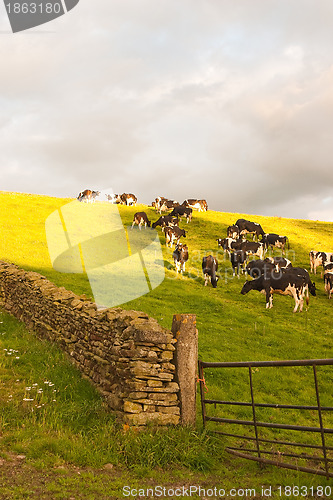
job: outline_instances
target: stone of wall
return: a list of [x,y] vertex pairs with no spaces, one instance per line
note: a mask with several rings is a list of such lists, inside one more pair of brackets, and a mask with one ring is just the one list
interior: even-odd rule
[[115,411],[121,421],[130,425],[141,426],[153,421],[160,425],[178,424],[180,419],[179,396],[179,387],[176,381],[175,366],[173,361],[176,341],[171,331],[161,327],[157,321],[138,311],[128,311],[116,308],[98,311],[95,303],[83,296],[78,296],[62,287],[59,288],[38,273],[24,271],[15,265],[0,261],[0,304],[4,309],[24,323],[41,337],[56,343],[68,354],[82,374],[92,382],[103,395],[111,409]]

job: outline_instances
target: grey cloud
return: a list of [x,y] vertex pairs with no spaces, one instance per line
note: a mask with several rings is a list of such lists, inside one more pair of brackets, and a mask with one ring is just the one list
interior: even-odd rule
[[[153,0],[100,0],[94,4],[81,1],[71,12],[52,23],[55,33],[8,35],[2,35],[0,53],[2,62],[0,135],[4,168],[1,173],[2,189],[70,196],[85,188],[111,187],[116,191],[133,191],[143,201],[149,202],[158,194],[182,200],[187,197],[206,197],[212,209],[266,214],[271,211],[285,215],[307,217],[311,211],[309,199],[315,200],[321,211],[320,199],[329,195],[327,187],[332,181],[330,163],[333,153],[330,137],[332,106],[331,98],[333,33],[331,27],[333,8],[330,1],[322,0],[320,4],[307,0],[267,2],[263,0],[230,2],[219,0],[192,1]],[[5,17],[0,15],[0,27],[6,26]]]

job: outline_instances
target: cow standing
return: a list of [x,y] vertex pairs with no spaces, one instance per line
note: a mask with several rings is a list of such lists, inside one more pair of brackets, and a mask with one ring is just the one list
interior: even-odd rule
[[230,261],[232,266],[233,272],[233,277],[234,277],[236,273],[238,278],[240,277],[240,272],[241,270],[242,274],[244,273],[244,269],[246,262],[247,257],[246,253],[242,250],[236,250],[233,252],[231,252],[230,257]]
[[333,291],[333,271],[326,271],[324,274],[324,283],[325,291],[328,295],[329,300],[330,299]]
[[285,254],[285,248],[288,243],[288,249],[289,247],[289,241],[287,236],[281,236],[277,234],[273,233],[265,233],[262,238],[262,243],[264,244],[265,250],[269,250],[268,249],[269,246],[273,252],[274,247],[279,248],[282,250],[282,254]]
[[176,226],[172,227],[167,227],[167,225],[164,229],[165,234],[166,238],[166,245],[167,247],[169,243],[171,249],[175,241],[177,246],[181,237],[186,237],[186,231]]
[[144,212],[136,212],[134,216],[132,226],[131,228],[133,229],[133,227],[136,223],[138,225],[140,230],[141,230],[141,226],[144,224],[146,229],[147,225],[149,227],[151,226],[151,222],[148,218],[147,214]]
[[136,205],[137,201],[137,197],[134,194],[130,193],[124,193],[120,195],[120,203],[128,206],[132,206]]
[[253,240],[254,240],[256,236],[258,241],[259,240],[259,236],[263,236],[265,234],[260,224],[243,219],[238,219],[235,224],[239,229],[240,236],[245,234],[253,234]]
[[291,261],[281,256],[282,257],[276,256],[278,257],[267,257],[266,256],[265,261],[270,262],[275,266],[276,271],[278,271],[281,269],[286,269],[292,267],[292,265]]
[[187,223],[191,221],[193,212],[192,208],[187,207],[183,206],[176,206],[169,215],[176,217],[185,217],[187,222]]
[[81,202],[90,203],[94,202],[96,198],[100,195],[100,191],[95,191],[86,189],[86,190],[83,191],[79,193],[78,197],[77,195],[77,200]]
[[179,224],[179,219],[175,217],[168,215],[164,216],[161,216],[157,221],[152,224],[152,228],[156,228],[157,226],[161,226],[162,228],[166,226],[172,227],[174,226],[178,226]]
[[261,259],[257,260],[253,260],[248,263],[246,267],[246,273],[252,277],[253,278],[257,278],[263,276],[269,277],[270,276],[272,272],[276,271],[276,266],[271,262],[266,259],[263,260]]
[[232,225],[227,228],[227,237],[229,238],[238,239],[240,236],[240,231],[238,226],[236,225]]
[[205,286],[207,285],[208,281],[210,281],[214,289],[215,288],[217,287],[218,277],[216,274],[218,269],[218,262],[216,258],[211,255],[208,256],[204,257],[203,256],[202,264],[202,268],[205,279]]
[[241,294],[245,294],[252,290],[255,290],[265,294],[266,298],[266,308],[273,308],[273,294],[276,293],[284,295],[289,295],[293,297],[295,301],[294,313],[299,309],[300,313],[303,308],[304,296],[307,289],[306,280],[296,272],[288,272],[286,269],[286,272],[273,272],[270,277],[261,276],[251,281],[246,281],[241,291]]
[[320,251],[315,251],[311,250],[309,254],[310,260],[310,269],[315,275],[317,267],[322,266],[324,267],[327,263],[333,262],[333,253],[324,252]]
[[179,271],[182,274],[185,270],[185,264],[189,258],[188,249],[187,245],[184,245],[180,243],[178,244],[177,244],[173,253],[173,257],[176,269],[177,275]]
[[206,200],[202,199],[201,200],[197,199],[186,199],[182,204],[182,206],[190,207],[190,208],[198,210],[199,212],[202,211],[207,211],[208,209],[208,205]]

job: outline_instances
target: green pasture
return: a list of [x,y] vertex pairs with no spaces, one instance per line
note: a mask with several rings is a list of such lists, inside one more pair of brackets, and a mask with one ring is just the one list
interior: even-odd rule
[[[268,467],[261,469],[254,463],[232,458],[223,451],[228,439],[202,431],[199,398],[197,416],[198,426],[196,431],[187,429],[149,430],[139,434],[131,431],[125,434],[118,426],[93,388],[81,377],[57,348],[37,339],[15,320],[2,312],[0,334],[0,423],[1,427],[0,454],[11,450],[28,456],[37,466],[46,467],[70,463],[98,468],[109,462],[138,476],[147,477],[151,470],[159,470],[159,476],[170,481],[170,463],[179,480],[192,474],[222,475],[231,486],[236,482],[244,486],[268,484],[294,484],[330,484],[323,478]],[[165,267],[165,280],[155,290],[121,307],[143,311],[157,319],[161,325],[170,328],[175,313],[196,313],[199,336],[199,357],[204,361],[236,361],[332,358],[332,301],[328,300],[319,271],[313,278],[317,287],[317,297],[310,296],[309,308],[293,315],[294,300],[290,297],[274,295],[272,310],[265,310],[265,296],[254,291],[244,296],[239,293],[246,278],[233,278],[230,262],[218,248],[216,238],[225,237],[227,227],[241,217],[259,222],[265,231],[289,236],[290,247],[286,254],[294,266],[309,268],[309,250],[333,251],[333,224],[324,222],[209,211],[205,213],[194,212],[192,222],[179,224],[188,231],[186,239],[190,256],[184,275],[176,275],[170,248],[166,248],[164,236],[159,227]],[[25,194],[1,192],[0,232],[0,259],[14,263],[25,269],[39,272],[57,285],[93,298],[86,274],[59,273],[52,268],[45,233],[45,220],[54,211],[73,200]],[[260,369],[252,372],[257,401],[316,405],[310,369]],[[248,374],[241,370],[206,369],[205,377],[210,399],[250,401]],[[309,415],[292,410],[275,412],[261,409],[259,419],[306,425],[317,425],[315,411]],[[201,269],[202,257],[209,254],[216,256],[219,262],[219,280],[217,288],[205,287]],[[322,405],[333,406],[332,369],[318,368]],[[135,207],[118,206],[124,225],[131,225],[135,212],[144,210],[153,222],[160,216],[150,207],[139,205]],[[209,409],[211,415],[251,418],[248,409],[222,409],[213,407]],[[320,437],[309,435],[305,440],[320,444]],[[333,428],[333,422],[325,414],[325,425]],[[30,392],[35,390],[34,403],[28,401]],[[55,389],[48,385],[44,381],[51,381]],[[290,437],[279,433],[279,439]],[[278,436],[273,431],[266,436]],[[43,389],[37,397],[38,387]],[[293,435],[292,440],[301,438]]]

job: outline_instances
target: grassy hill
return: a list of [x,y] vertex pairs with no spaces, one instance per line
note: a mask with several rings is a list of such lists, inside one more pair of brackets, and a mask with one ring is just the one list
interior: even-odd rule
[[[216,238],[225,237],[227,227],[241,217],[260,223],[265,231],[287,235],[291,244],[287,256],[294,265],[309,269],[309,253],[310,249],[333,251],[333,223],[210,211],[205,213],[195,212],[191,223],[182,222],[181,227],[188,229],[187,242],[190,256],[184,276],[176,276],[172,258],[172,250],[164,246],[164,235],[160,232],[166,270],[166,277],[163,283],[150,293],[123,305],[124,308],[142,310],[154,317],[164,326],[170,328],[174,313],[196,313],[199,333],[199,357],[205,361],[234,361],[321,358],[332,358],[332,302],[327,299],[319,272],[314,278],[317,288],[317,297],[310,296],[310,307],[301,313],[292,314],[294,303],[292,297],[274,296],[274,308],[266,311],[264,296],[254,291],[244,296],[239,293],[246,278],[233,278],[230,262],[218,248]],[[105,455],[106,442],[103,438],[93,458],[86,450],[86,459],[80,462],[80,450],[87,446],[87,435],[92,435],[98,420],[102,420],[121,452],[114,449],[108,454],[109,460],[131,467],[167,467],[168,463],[178,464],[190,474],[191,470],[210,470],[221,474],[221,443],[204,434],[182,431],[167,431],[158,438],[124,438],[125,443],[120,444],[123,437],[110,421],[98,396],[70,371],[65,383],[56,368],[58,353],[36,340],[13,320],[3,315],[8,332],[0,337],[0,364],[2,378],[6,381],[0,389],[0,394],[8,396],[9,387],[14,384],[12,401],[26,384],[32,384],[34,378],[57,377],[58,387],[72,386],[78,396],[64,396],[59,416],[54,410],[43,410],[43,419],[37,418],[17,404],[14,408],[17,413],[13,423],[10,419],[13,414],[7,399],[1,405],[5,415],[2,419],[3,435],[7,437],[4,449],[8,449],[18,427],[21,438],[14,440],[16,451],[26,453],[36,460],[44,445],[33,447],[28,429],[32,424],[36,426],[52,463],[56,460],[97,466]],[[59,286],[93,297],[87,276],[83,274],[66,274],[53,271],[48,253],[45,231],[45,220],[53,211],[72,200],[25,194],[1,192],[0,197],[2,209],[0,215],[0,259],[13,262],[25,269],[37,271]],[[308,372],[287,369],[282,373],[258,371],[255,375],[255,385],[259,399],[267,401],[276,395],[285,403],[301,397],[302,404],[314,404],[312,386],[309,391]],[[206,379],[210,397],[249,400],[248,385],[242,373],[207,370]],[[224,458],[223,475],[232,483],[241,474],[245,474],[249,485],[253,484],[253,474],[259,474],[257,465],[235,460]],[[205,287],[201,269],[202,256],[212,254],[218,258],[220,279],[217,288]],[[313,479],[290,472],[270,470],[255,480],[259,483],[284,484],[291,476],[295,482],[301,480],[312,484]],[[118,206],[124,225],[131,225],[134,212],[144,210],[153,222],[159,217],[153,209],[143,205],[134,207]],[[332,406],[332,372],[322,370],[320,383],[324,402]],[[31,352],[32,344],[37,355],[28,364],[8,359],[3,348]],[[73,415],[84,411],[87,417],[83,422]],[[176,436],[182,446],[178,449],[172,436]],[[92,440],[95,444],[101,435],[99,430]],[[58,442],[60,438],[67,444],[64,448]],[[214,414],[221,414],[221,410],[216,409]],[[198,425],[200,420],[198,401]],[[69,453],[71,445],[75,452]]]

